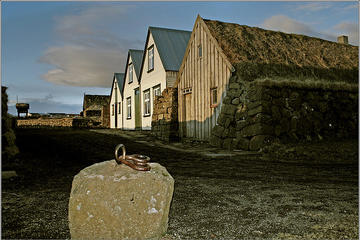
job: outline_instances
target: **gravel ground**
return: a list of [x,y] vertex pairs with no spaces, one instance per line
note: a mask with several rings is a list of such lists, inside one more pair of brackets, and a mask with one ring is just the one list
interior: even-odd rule
[[[112,159],[114,147],[119,143],[125,143],[128,154],[141,153],[150,156],[153,161],[164,165],[175,180],[175,190],[170,211],[168,232],[164,239],[358,239],[358,141],[336,141],[313,144],[299,144],[260,156],[256,155],[241,155],[213,158],[162,147],[156,144],[150,146],[135,141],[131,138],[120,135],[112,135],[84,130],[17,129],[17,143],[21,152],[18,159],[11,163],[3,163],[3,170],[16,170],[19,176],[9,180],[2,180],[2,238],[9,239],[30,238],[34,239],[70,238],[67,217],[67,206],[73,177],[83,168],[97,162]],[[202,145],[193,146],[176,144],[184,148],[198,148]]]

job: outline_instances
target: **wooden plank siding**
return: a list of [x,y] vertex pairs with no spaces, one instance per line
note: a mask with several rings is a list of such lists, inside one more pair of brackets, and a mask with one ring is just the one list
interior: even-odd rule
[[[198,17],[195,23],[192,34],[189,41],[179,73],[177,81],[178,87],[178,107],[180,136],[194,138],[201,140],[208,140],[211,135],[211,131],[215,125],[221,109],[221,104],[215,108],[211,108],[211,88],[217,88],[217,99],[220,104],[227,87],[232,67],[215,40],[210,33],[202,19]],[[191,88],[193,92],[184,94],[183,90]],[[202,58],[199,57],[199,48],[200,44],[202,49]]]

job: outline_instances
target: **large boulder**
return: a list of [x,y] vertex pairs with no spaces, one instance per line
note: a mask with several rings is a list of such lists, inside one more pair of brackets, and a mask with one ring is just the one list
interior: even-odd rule
[[151,170],[146,172],[134,170],[123,164],[118,165],[115,160],[111,160],[92,165],[84,169],[74,177],[69,203],[69,226],[72,239],[158,239],[165,234],[168,226],[168,217],[174,186],[174,180],[164,167],[157,163],[150,163]]

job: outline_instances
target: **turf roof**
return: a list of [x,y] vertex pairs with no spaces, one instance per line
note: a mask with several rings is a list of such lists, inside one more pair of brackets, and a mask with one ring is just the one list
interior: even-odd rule
[[336,81],[339,80],[351,82],[358,82],[358,66],[359,62],[358,47],[350,45],[342,44],[308,36],[273,31],[231,23],[203,19],[213,37],[215,38],[230,62],[240,74],[247,80],[263,76],[284,76],[288,75],[297,76],[308,76]]

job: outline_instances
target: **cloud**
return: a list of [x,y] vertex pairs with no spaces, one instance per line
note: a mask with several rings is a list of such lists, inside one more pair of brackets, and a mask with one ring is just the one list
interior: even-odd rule
[[118,49],[100,49],[74,45],[70,45],[71,46],[55,47],[49,48],[40,59],[40,62],[47,63],[55,66],[55,69],[50,70],[42,76],[46,80],[57,84],[77,86],[106,87],[110,87],[112,80],[113,73],[122,70],[126,60],[127,53]]
[[332,4],[327,3],[323,3],[315,2],[317,3],[313,2],[315,3],[309,3],[298,5],[295,9],[295,10],[308,11],[313,11],[311,12],[319,11],[331,8],[332,6]]
[[55,18],[56,24],[55,31],[59,40],[61,45],[49,47],[40,58],[38,62],[49,64],[54,67],[41,76],[45,80],[56,84],[76,86],[105,87],[110,87],[112,80],[113,73],[116,72],[124,71],[128,49],[133,48],[142,48],[143,41],[138,40],[124,39],[109,30],[109,25],[125,17],[132,6],[105,6],[98,6],[85,9],[76,14]]
[[[42,98],[22,98],[23,102],[29,103],[30,107],[29,112],[32,113],[52,113],[56,112],[63,113],[75,113],[79,114],[82,109],[82,105],[80,104],[66,104],[58,102],[53,100],[53,96],[49,94],[49,95],[46,96]],[[16,102],[10,102],[9,100],[8,108],[8,112],[13,115],[17,115],[17,111],[15,106]]]
[[347,6],[343,8],[343,10],[347,10],[358,9],[359,7],[359,3],[354,3],[356,4],[352,4]]
[[359,31],[358,24],[353,23],[349,22],[341,22],[333,27],[334,30],[338,31],[338,35],[345,35],[349,36],[349,43],[356,45],[360,44],[359,43]]
[[312,27],[304,23],[302,23],[286,16],[282,15],[276,15],[267,19],[263,22],[262,27],[272,30],[285,32],[289,33],[293,33],[306,35],[320,38],[332,41],[336,41],[336,35],[331,34],[327,33],[323,33],[315,31]]

